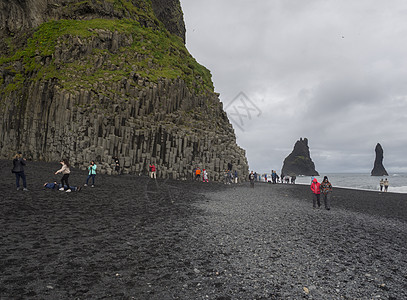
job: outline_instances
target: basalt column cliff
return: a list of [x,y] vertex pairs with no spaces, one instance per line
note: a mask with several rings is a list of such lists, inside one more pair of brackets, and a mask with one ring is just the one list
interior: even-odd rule
[[16,150],[23,151],[26,156],[35,160],[56,161],[66,156],[74,166],[83,168],[91,160],[96,160],[103,172],[112,173],[112,157],[119,156],[126,173],[147,173],[149,163],[156,163],[158,175],[165,178],[190,178],[195,167],[206,168],[211,179],[219,180],[230,162],[242,177],[248,174],[248,166],[244,150],[237,146],[234,131],[213,88],[210,72],[194,60],[185,48],[185,28],[179,0],[164,1],[160,0],[145,1],[107,0],[103,1],[51,0],[13,1],[0,0],[0,158],[10,158]]

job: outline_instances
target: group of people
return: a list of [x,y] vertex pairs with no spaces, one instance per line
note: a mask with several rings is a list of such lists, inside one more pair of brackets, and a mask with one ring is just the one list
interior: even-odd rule
[[380,191],[383,191],[384,188],[384,192],[387,192],[388,191],[389,183],[388,179],[387,178],[384,180],[383,181],[383,177],[380,181]]
[[313,178],[312,182],[310,187],[313,193],[313,209],[320,208],[321,204],[320,199],[322,194],[323,199],[325,207],[326,210],[330,210],[331,192],[332,194],[333,189],[331,184],[329,181],[327,176],[324,176],[324,178],[322,182],[320,184],[316,178]]
[[[62,159],[60,162],[61,168],[54,173],[55,175],[62,174],[59,185],[56,181],[48,183],[49,182],[44,183],[43,187],[50,189],[57,189],[61,191],[70,192],[75,191],[79,191],[82,189],[79,187],[69,185],[69,177],[71,172],[69,163],[68,159]],[[13,164],[12,173],[14,173],[16,178],[16,184],[17,190],[20,190],[20,179],[22,180],[23,186],[23,191],[28,191],[26,177],[24,170],[24,166],[26,166],[26,160],[27,159],[23,158],[22,152],[18,151],[13,159]],[[92,183],[91,186],[94,187],[95,183],[96,172],[97,166],[94,161],[91,161],[88,167],[88,175],[86,180],[85,187],[89,185],[89,180],[92,179]]]
[[238,182],[238,173],[236,169],[234,172],[230,169],[228,169],[224,171],[224,184],[231,184],[233,183],[237,184]]
[[203,182],[209,182],[207,170],[205,169],[204,168],[201,172],[200,168],[196,168],[193,170],[194,178],[197,181],[201,181],[201,178]]

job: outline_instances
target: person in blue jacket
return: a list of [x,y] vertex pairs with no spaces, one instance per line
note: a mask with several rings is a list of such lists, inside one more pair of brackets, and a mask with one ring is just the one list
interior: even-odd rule
[[88,175],[86,182],[84,186],[88,186],[89,179],[92,178],[92,183],[91,187],[94,187],[95,183],[96,170],[97,166],[94,161],[91,161],[89,166],[88,167],[89,172]]

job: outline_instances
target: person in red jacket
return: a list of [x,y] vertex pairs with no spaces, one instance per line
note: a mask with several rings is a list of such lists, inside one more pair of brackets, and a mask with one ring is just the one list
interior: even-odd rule
[[313,206],[314,210],[316,207],[316,203],[318,206],[319,209],[320,207],[320,192],[321,194],[320,187],[320,183],[316,180],[318,179],[314,178],[310,188],[312,188],[311,189],[313,193]]
[[150,178],[155,179],[156,179],[156,168],[154,164],[150,164],[152,165],[149,165],[150,171]]

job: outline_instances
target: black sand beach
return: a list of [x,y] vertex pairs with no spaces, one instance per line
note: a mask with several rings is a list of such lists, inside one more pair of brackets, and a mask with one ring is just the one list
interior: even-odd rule
[[[29,162],[26,170],[29,192],[16,191],[10,161],[0,161],[0,234],[0,299],[254,299],[407,299],[407,194],[369,192],[335,188],[331,211],[312,208],[311,193],[308,186],[257,184],[253,190],[247,184],[226,186],[222,184],[157,180],[131,175],[113,176],[97,175],[95,188],[86,187],[80,192],[67,193],[42,189],[42,183],[60,178],[53,174],[60,164]],[[73,185],[82,185],[86,179],[86,172],[73,169],[69,182]]]

